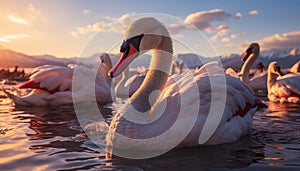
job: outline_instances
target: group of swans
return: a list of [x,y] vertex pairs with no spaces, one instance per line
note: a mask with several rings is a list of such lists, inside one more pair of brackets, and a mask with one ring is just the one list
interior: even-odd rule
[[[108,54],[104,53],[100,56],[101,63],[95,72],[91,67],[87,67],[80,65],[73,65],[71,64],[66,67],[64,66],[50,65],[46,65],[35,68],[32,72],[33,73],[30,77],[30,80],[18,86],[19,89],[29,88],[33,90],[30,93],[24,96],[17,96],[4,89],[3,90],[6,95],[14,101],[15,105],[45,106],[56,106],[65,104],[69,104],[83,101],[92,100],[93,94],[86,92],[93,87],[91,84],[96,78],[95,85],[95,93],[97,102],[104,104],[106,103],[110,103],[114,100],[115,94],[119,97],[126,98],[130,97],[139,87],[142,83],[146,75],[146,71],[144,68],[132,75],[129,74],[129,69],[127,69],[123,72],[121,80],[118,82],[113,90],[109,89],[112,85],[112,80],[107,73],[112,67],[111,59]],[[76,76],[76,83],[72,84],[74,69],[77,69]],[[174,69],[178,68],[178,64],[174,62]],[[72,99],[72,95],[77,97],[73,98]]]
[[300,66],[300,61],[296,62],[287,72],[283,73],[278,71],[280,67],[278,66],[277,62],[272,62],[269,64],[268,71],[256,75],[250,79],[249,74],[250,70],[252,66],[259,56],[260,48],[258,43],[251,43],[248,47],[245,54],[243,58],[244,63],[241,69],[241,73],[236,73],[230,68],[226,70],[226,74],[228,74],[238,78],[249,86],[255,91],[262,90],[267,91],[269,100],[275,102],[284,102],[299,103],[300,92],[299,89],[300,82],[299,78]]
[[[3,90],[6,95],[14,101],[15,105],[47,106],[56,106],[64,104],[69,104],[73,103],[86,101],[95,99],[100,103],[112,103],[115,95],[111,91],[111,79],[106,73],[110,70],[112,66],[111,61],[108,54],[105,53],[100,56],[101,64],[96,71],[90,68],[78,65],[69,65],[68,67],[62,66],[50,65],[46,65],[35,68],[32,73],[33,73],[28,81],[20,85],[18,88],[22,89],[26,88],[30,88],[33,90],[30,93],[24,96],[19,96],[15,95],[4,89]],[[94,93],[86,93],[91,90],[95,90]],[[76,84],[71,83],[76,77]],[[76,69],[76,75],[73,73]]]
[[[293,71],[290,73],[283,75],[280,69],[280,66],[278,66],[277,62],[273,62],[269,64],[268,71],[268,78],[267,82],[268,88],[268,98],[270,101],[283,103],[284,102],[296,103],[300,103],[300,74],[299,72]],[[292,73],[295,72],[297,73]]]
[[[110,83],[112,79],[124,72],[126,78],[127,67],[135,58],[148,51],[152,51],[152,55],[149,69],[137,85],[135,92],[112,119],[106,138],[107,146],[116,149],[132,149],[137,150],[168,149],[174,147],[182,147],[197,146],[201,144],[217,144],[233,142],[237,140],[248,133],[252,126],[252,118],[257,109],[258,102],[251,87],[255,84],[248,77],[249,70],[259,52],[258,44],[253,44],[247,49],[248,58],[243,67],[241,80],[224,73],[224,71],[216,62],[208,63],[195,72],[186,72],[169,77],[173,54],[172,40],[166,27],[154,17],[141,17],[130,24],[124,38],[124,42],[121,46],[121,56],[117,64],[111,68],[111,61],[107,62],[101,69],[102,74],[97,74],[95,80],[95,74],[92,70],[79,66],[83,85],[96,80],[96,87],[84,87],[89,89],[94,88],[99,101],[107,104],[113,100]],[[28,96],[20,98],[5,91],[16,103],[24,105],[31,104],[48,105],[56,105],[51,103],[72,102],[72,91],[82,96],[82,100],[90,99],[83,95],[85,91],[81,89],[81,85],[72,85],[73,71],[69,68],[45,66],[37,69],[36,73],[31,76],[29,81],[20,86],[20,88],[31,88],[35,89]],[[274,72],[269,69],[269,80],[273,80],[272,84],[268,80],[268,87],[280,86],[284,83],[274,83]],[[41,94],[42,99],[30,101],[26,98]],[[290,78],[295,76],[283,76],[280,80],[286,79],[292,82]],[[198,139],[204,134],[206,135],[206,140]],[[107,54],[100,59],[105,63]],[[287,98],[287,101],[295,101],[295,98]],[[299,89],[290,93],[290,94],[299,93]],[[59,74],[61,79],[56,79]],[[217,110],[223,106],[223,110]],[[270,91],[275,94],[275,90]],[[108,68],[112,69],[107,72]]]
[[228,74],[234,77],[239,78],[240,78],[240,80],[244,82],[249,86],[255,91],[260,90],[267,90],[267,73],[265,72],[258,74],[260,75],[255,75],[254,77],[250,79],[249,74],[250,76],[250,70],[253,64],[254,64],[258,57],[259,56],[260,48],[258,43],[251,43],[248,47],[246,51],[245,55],[242,59],[244,62],[241,69],[240,73],[236,73],[233,69],[230,68],[226,70],[226,74]]

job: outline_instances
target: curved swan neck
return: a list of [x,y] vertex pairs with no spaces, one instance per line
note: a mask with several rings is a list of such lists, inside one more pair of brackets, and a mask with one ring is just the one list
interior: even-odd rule
[[101,64],[103,65],[103,66],[105,70],[104,78],[109,85],[111,85],[112,80],[106,73],[110,72],[109,71],[112,67],[112,63],[110,58]]
[[[170,73],[170,68],[172,61],[173,53],[172,42],[170,37],[164,37],[163,35],[162,41],[158,48],[152,50],[152,56],[150,64],[149,69],[141,86],[133,95],[130,99],[130,100],[132,104],[138,111],[143,112],[149,111],[151,109],[151,105],[149,101],[150,99],[152,104],[154,104],[158,98],[160,94],[160,93],[165,87],[168,77],[169,71]],[[151,99],[148,98],[151,97]]]
[[278,75],[273,72],[271,67],[270,69],[269,67],[268,71],[267,84],[267,88],[270,93],[271,88],[275,83],[278,76]]
[[120,80],[115,86],[115,92],[119,95],[125,95],[126,93],[125,91],[127,87],[126,88],[125,83],[129,77],[129,70],[128,68],[124,70],[122,74],[122,76]]
[[251,53],[251,54],[248,58],[244,63],[241,69],[241,73],[242,75],[241,80],[246,83],[249,83],[250,81],[249,75],[250,71],[250,70],[252,66],[256,60],[258,56],[258,53]]

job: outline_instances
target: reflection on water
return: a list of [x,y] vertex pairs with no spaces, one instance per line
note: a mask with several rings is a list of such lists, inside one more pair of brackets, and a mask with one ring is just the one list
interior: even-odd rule
[[[136,160],[120,158],[115,156],[110,160],[106,160],[104,151],[105,147],[95,145],[85,134],[78,121],[76,115],[72,106],[62,106],[54,108],[36,107],[14,107],[9,104],[8,99],[0,96],[0,166],[1,170],[100,170],[280,170],[284,169],[293,170],[300,170],[300,106],[293,104],[286,104],[268,103],[268,108],[262,110],[257,113],[254,118],[253,129],[252,133],[239,141],[234,143],[212,146],[205,146],[193,148],[179,149],[172,150],[166,154],[153,158],[142,160]],[[113,106],[99,106],[101,112],[106,118],[106,122],[109,122],[113,112]],[[98,119],[87,113],[86,116],[86,126]]]

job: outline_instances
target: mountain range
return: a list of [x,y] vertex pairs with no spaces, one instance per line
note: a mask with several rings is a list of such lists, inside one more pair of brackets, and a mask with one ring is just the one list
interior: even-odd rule
[[[53,65],[58,65],[65,66],[69,64],[80,63],[86,65],[90,65],[94,66],[99,64],[99,59],[100,53],[96,53],[88,57],[80,58],[75,57],[71,58],[58,58],[54,56],[50,55],[46,55],[32,56],[22,53],[7,49],[0,49],[0,68],[12,67],[16,66],[22,67],[31,68],[46,64]],[[243,62],[241,60],[244,54],[234,54],[224,55],[217,57],[204,57],[194,54],[188,53],[183,54],[176,54],[173,59],[177,61],[182,60],[186,67],[192,68],[200,66],[209,61],[218,59],[219,58],[222,63],[224,68],[231,67],[240,68]],[[269,63],[273,61],[277,61],[283,68],[290,67],[296,62],[300,60],[300,48],[294,48],[292,49],[278,49],[266,51],[262,51],[258,59],[253,66],[254,67],[258,66],[256,65],[261,62],[264,66],[268,66]],[[136,58],[129,67],[145,66],[149,65],[150,59],[150,54],[144,54],[143,57]],[[110,54],[113,64],[115,64],[120,56],[120,54]]]

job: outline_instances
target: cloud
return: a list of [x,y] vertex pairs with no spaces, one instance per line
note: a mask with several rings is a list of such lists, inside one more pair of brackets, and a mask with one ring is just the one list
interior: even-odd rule
[[242,14],[240,13],[236,13],[235,18],[236,19],[241,19],[242,18]]
[[[217,27],[213,30],[218,33],[216,33],[216,34],[211,37],[211,40],[216,42],[216,41],[220,40],[218,39],[224,36],[228,33],[230,32],[230,28],[228,26],[224,25],[221,25]],[[229,37],[228,39],[225,40],[228,40],[229,39],[230,41]]]
[[238,38],[244,34],[244,32],[240,32],[242,33],[233,33],[230,35],[231,39],[237,39]]
[[218,22],[223,21],[229,18],[230,18],[231,14],[227,13],[224,11],[220,9],[213,9],[215,10],[205,11],[204,11],[193,13],[187,16],[184,21],[185,24],[191,24],[195,26],[200,30],[203,30],[210,27],[212,22]]
[[82,34],[81,35],[89,33],[94,32],[100,31],[104,29],[106,25],[106,23],[102,22],[98,22],[96,23],[82,27],[77,27],[76,30],[71,32],[72,35],[76,37],[78,37],[78,34]]
[[25,19],[18,16],[13,15],[9,15],[7,16],[10,21],[15,23],[20,24],[27,25],[28,23],[29,22]]
[[[264,38],[259,40],[255,40],[251,41],[252,42],[256,42],[260,44],[262,50],[279,49],[284,49],[299,48],[300,44],[300,30],[297,30],[299,31],[295,31],[281,34],[275,34],[271,36],[267,37]],[[250,40],[245,40],[242,42],[237,44],[231,43],[232,44],[227,44],[226,46],[243,50],[247,47],[250,42]]]
[[42,15],[41,11],[36,8],[31,4],[28,4],[27,8],[24,13],[19,13],[9,14],[7,17],[9,20],[10,21],[14,23],[24,25],[28,25],[34,22],[46,21],[46,18]]
[[258,11],[257,10],[253,10],[249,12],[248,15],[249,16],[253,16],[258,14]]
[[[175,23],[167,25],[168,29],[173,36],[182,37],[181,31],[187,31],[185,30],[195,31],[195,27],[198,29],[215,35],[212,40],[216,41],[230,32],[230,28],[228,26],[224,25],[215,26],[215,23],[219,22],[223,22],[229,19],[233,19],[238,18],[235,16],[241,17],[241,14],[231,15],[233,14],[228,13],[223,10],[219,9],[212,9],[214,10],[196,12],[188,15],[181,23]],[[127,13],[118,18],[110,17],[103,17],[106,20],[95,23],[75,28],[70,33],[75,37],[86,34],[99,31],[120,32],[124,32],[132,21],[131,17],[133,13]]]
[[261,45],[263,49],[267,50],[270,49],[280,49],[291,48],[295,48],[300,46],[300,30],[298,31],[290,32],[282,34],[277,34],[270,36],[258,41]]
[[13,35],[6,35],[0,36],[0,42],[2,42],[7,43],[12,41],[10,40],[20,39],[25,38],[30,36],[26,34],[15,34]]
[[89,14],[91,11],[87,9],[85,9],[84,11],[83,9],[83,14]]
[[231,39],[227,37],[223,37],[221,40],[222,42],[226,42],[226,43],[231,41]]
[[74,37],[79,37],[77,36],[100,31],[119,32],[124,32],[124,30],[126,30],[128,26],[132,21],[133,20],[129,17],[133,14],[131,13],[127,13],[118,18],[109,17],[105,17],[105,19],[109,21],[105,22],[103,21],[88,25],[80,27],[75,28],[71,33]]
[[228,26],[224,25],[219,25],[221,26],[218,26],[216,30],[217,30],[219,35],[222,36],[226,35],[230,30]]
[[219,36],[220,35],[217,34],[213,35],[210,39],[215,42],[217,42],[219,40]]

